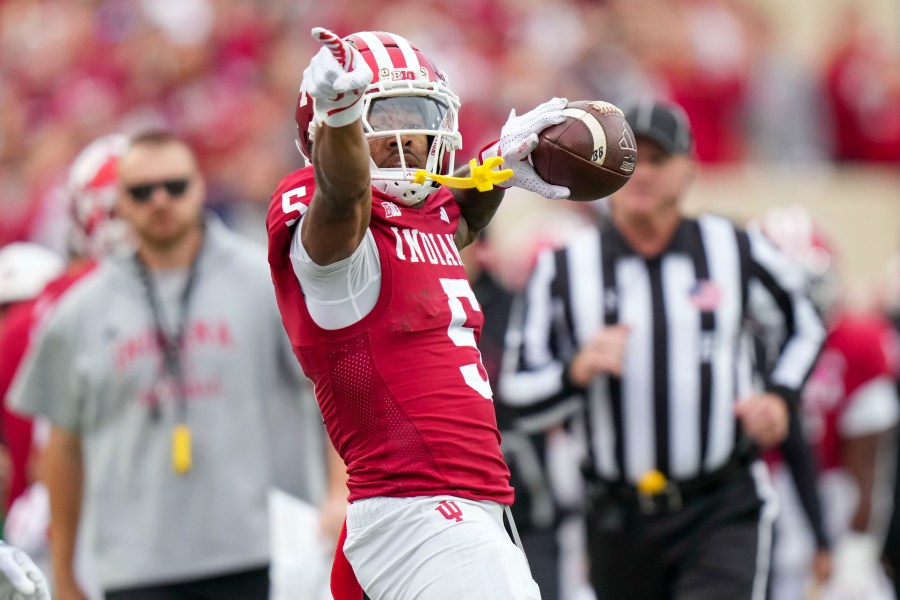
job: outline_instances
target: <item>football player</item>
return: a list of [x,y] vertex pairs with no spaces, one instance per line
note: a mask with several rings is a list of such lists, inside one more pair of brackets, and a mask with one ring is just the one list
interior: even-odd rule
[[[47,316],[60,297],[76,282],[93,268],[95,261],[127,244],[128,231],[126,225],[114,216],[117,182],[116,177],[118,160],[127,147],[127,138],[118,134],[111,134],[97,139],[82,150],[71,165],[67,182],[60,191],[63,195],[70,222],[68,234],[69,259],[64,271],[50,281],[28,305],[21,308],[0,333],[3,356],[0,380],[0,393],[3,397],[27,349],[32,332]],[[5,535],[12,544],[25,551],[40,565],[49,569],[48,529],[50,514],[46,487],[29,476],[35,471],[32,459],[37,456],[50,430],[44,421],[38,420],[38,428],[30,417],[7,412],[4,404],[3,435],[9,446],[12,462],[12,480],[9,512],[5,525]],[[89,589],[91,582],[86,570],[84,553],[79,553],[79,577]]]
[[[809,213],[797,206],[771,210],[761,223],[764,231],[786,255],[801,264],[810,282],[810,295],[825,318],[829,331],[821,354],[804,391],[801,406],[803,428],[817,454],[820,469],[819,484],[826,529],[833,542],[833,575],[821,589],[822,598],[892,598],[878,558],[890,510],[889,486],[891,457],[900,413],[887,357],[887,346],[890,325],[877,315],[856,313],[841,305],[835,257]],[[778,520],[773,581],[773,599],[795,598],[810,586],[808,565],[813,561],[813,540],[807,530],[794,492],[777,474],[774,480],[780,497],[781,513]]]
[[[323,45],[304,72],[296,113],[300,149],[312,165],[286,176],[274,194],[267,221],[270,263],[283,320],[298,358],[313,383],[328,433],[348,468],[350,500],[341,548],[364,592],[372,599],[540,598],[524,557],[504,529],[503,514],[514,499],[501,453],[491,390],[476,344],[484,320],[458,253],[489,223],[505,192],[494,183],[525,188],[551,198],[565,198],[570,190],[542,181],[527,159],[544,128],[562,122],[566,99],[556,98],[521,116],[510,115],[498,141],[484,154],[501,156],[508,171],[498,173],[496,157],[454,172],[454,153],[463,146],[457,123],[460,104],[443,74],[425,54],[401,36],[383,32],[359,32],[342,39],[318,27],[312,36]],[[362,590],[333,575],[333,592],[337,598],[362,597]],[[341,573],[341,556],[336,557],[335,573]]]

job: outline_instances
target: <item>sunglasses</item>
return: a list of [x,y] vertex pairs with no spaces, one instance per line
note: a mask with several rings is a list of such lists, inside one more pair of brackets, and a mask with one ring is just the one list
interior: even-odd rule
[[156,182],[152,182],[137,184],[126,187],[127,192],[136,203],[145,203],[149,201],[157,188],[162,187],[171,198],[178,198],[185,193],[190,183],[190,178],[179,178]]

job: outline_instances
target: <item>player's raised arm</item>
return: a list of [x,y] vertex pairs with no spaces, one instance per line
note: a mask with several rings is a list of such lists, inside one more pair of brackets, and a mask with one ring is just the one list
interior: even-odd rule
[[315,132],[312,154],[316,184],[316,190],[308,211],[302,221],[302,242],[311,259],[319,265],[330,264],[351,255],[359,244],[369,224],[371,199],[370,152],[360,119],[363,109],[362,95],[372,78],[372,72],[357,50],[330,31],[314,27],[311,35],[324,46],[313,58],[303,75],[303,89],[315,106]]

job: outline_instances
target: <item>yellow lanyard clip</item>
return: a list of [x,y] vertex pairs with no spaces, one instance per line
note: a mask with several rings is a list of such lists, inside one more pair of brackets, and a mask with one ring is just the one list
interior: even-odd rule
[[182,423],[175,426],[172,432],[172,465],[175,472],[180,475],[184,475],[191,469],[192,463],[191,438],[191,432],[186,424]]

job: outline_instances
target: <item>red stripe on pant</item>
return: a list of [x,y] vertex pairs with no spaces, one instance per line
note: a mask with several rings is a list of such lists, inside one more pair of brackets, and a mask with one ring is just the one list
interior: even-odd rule
[[363,600],[363,591],[357,580],[352,568],[343,551],[343,546],[346,539],[346,519],[345,519],[338,539],[332,568],[330,584],[332,595],[335,600]]

